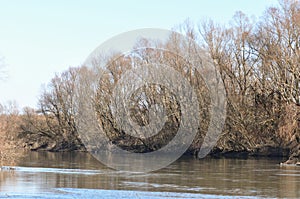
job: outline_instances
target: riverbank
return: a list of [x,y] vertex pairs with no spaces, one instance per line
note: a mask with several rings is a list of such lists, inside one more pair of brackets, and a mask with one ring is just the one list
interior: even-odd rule
[[[226,133],[223,133],[216,145],[210,153],[209,156],[218,158],[223,157],[236,158],[259,157],[283,157],[285,160],[299,158],[300,152],[300,146],[299,142],[298,129],[297,130],[290,139],[280,139],[285,141],[280,143],[276,142],[246,145],[248,142],[243,134],[230,132]],[[9,126],[9,128],[6,126],[12,133],[5,132],[2,128],[0,143],[0,159],[8,161],[8,160],[13,161],[15,157],[20,156],[20,151],[24,150],[39,151],[61,152],[66,151],[79,151],[86,152],[86,148],[77,137],[71,137],[69,139],[56,139],[41,133],[24,133],[20,127],[22,124],[22,116],[18,116],[20,125],[14,125],[14,127]],[[114,143],[124,149],[137,152],[145,152],[145,146],[141,145],[138,145],[129,139],[125,140],[119,140]],[[201,146],[199,143],[200,138],[196,136],[195,140],[185,154],[188,155],[196,156]]]
[[[246,134],[235,132],[224,132],[220,137],[216,145],[210,153],[209,156],[214,157],[246,158],[249,157],[281,157],[287,160],[290,159],[300,158],[300,132],[298,127],[299,123],[293,124],[292,130],[288,128],[296,119],[289,121],[288,118],[283,118],[285,123],[281,125],[278,131],[273,133],[278,136],[269,137],[265,136],[261,133],[254,135],[250,133]],[[18,136],[18,149],[25,149],[35,151],[49,151],[53,152],[74,151],[86,151],[85,147],[80,140],[78,136],[70,136],[66,139],[62,139],[61,137],[52,137],[42,133],[27,133],[21,131]],[[136,140],[124,136],[123,139],[114,140],[114,144],[126,150],[142,153],[150,151],[145,150],[149,147],[142,143],[136,143]],[[195,138],[189,149],[186,151],[185,155],[191,155],[196,156],[201,146],[201,135],[198,134]],[[279,132],[284,130],[286,132]],[[299,110],[298,106],[296,110]]]
[[[208,155],[208,157],[219,158],[225,157],[226,158],[239,158],[258,157],[281,158],[286,159],[297,158],[295,149],[291,154],[292,148],[267,145],[258,146],[247,150],[241,150],[235,149],[229,146],[225,147],[224,146],[216,145],[213,149]],[[27,149],[33,151],[38,151],[61,152],[74,151],[83,152],[87,152],[86,148],[81,145],[73,146],[72,149],[68,149],[56,150],[58,148],[52,148],[56,144],[48,144],[46,140],[38,139],[42,142],[38,142],[27,144],[22,144]],[[191,148],[183,155],[188,156],[194,156],[196,157],[199,150],[198,148]],[[131,146],[123,143],[122,148],[125,148],[138,151],[140,148],[134,148]]]

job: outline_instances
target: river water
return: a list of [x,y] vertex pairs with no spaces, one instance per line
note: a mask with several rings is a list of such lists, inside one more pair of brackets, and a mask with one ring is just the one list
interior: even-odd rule
[[199,160],[192,157],[184,157],[178,160],[166,168],[153,172],[147,173],[133,173],[113,170],[96,161],[90,154],[77,152],[67,153],[30,152],[13,166],[10,170],[3,166],[0,172],[0,198],[160,198],[226,198],[230,197],[243,198],[300,198],[300,167],[294,166],[279,166],[280,159],[268,159],[264,158],[256,159],[252,158],[248,159],[214,159],[208,158]]

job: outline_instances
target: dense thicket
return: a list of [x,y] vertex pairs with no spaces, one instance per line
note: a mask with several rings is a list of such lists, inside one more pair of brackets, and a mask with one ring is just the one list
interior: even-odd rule
[[[154,42],[146,38],[138,40],[134,52],[130,55],[125,56],[118,54],[110,55],[106,63],[107,76],[99,81],[94,98],[95,106],[95,113],[99,122],[112,142],[128,150],[142,152],[152,151],[165,145],[174,135],[178,129],[181,117],[180,106],[176,97],[164,86],[152,84],[146,85],[135,92],[131,99],[130,117],[141,126],[149,124],[149,111],[153,104],[160,104],[164,107],[168,116],[165,124],[160,133],[147,139],[135,138],[125,134],[124,130],[118,125],[113,115],[110,98],[114,87],[125,72],[140,64],[162,64],[170,66],[182,75],[194,88],[198,97],[200,121],[200,127],[197,135],[188,152],[194,153],[199,150],[208,127],[210,116],[210,98],[208,89],[200,73],[192,68],[189,62],[176,54],[177,51],[189,58],[193,59],[203,53],[208,53],[214,61],[214,65],[219,71],[226,90],[227,100],[227,117],[223,132],[217,144],[212,153],[244,152],[248,154],[283,155],[299,156],[300,130],[299,132],[300,108],[300,2],[292,0],[282,0],[279,7],[269,7],[258,21],[254,21],[241,12],[235,14],[230,24],[222,25],[209,21],[202,22],[197,26],[188,21],[175,30],[194,40],[201,46],[202,50],[197,49],[190,43],[183,43],[175,36],[171,36],[167,42]],[[74,105],[74,90],[82,76],[92,76],[94,72],[83,66],[78,68],[71,68],[67,71],[54,77],[47,88],[41,93],[38,113],[34,110],[26,109],[23,118],[20,135],[29,146],[34,149],[63,150],[84,149],[79,137],[74,119],[76,112]],[[153,50],[153,46],[165,51]],[[150,46],[139,50],[139,46]]]

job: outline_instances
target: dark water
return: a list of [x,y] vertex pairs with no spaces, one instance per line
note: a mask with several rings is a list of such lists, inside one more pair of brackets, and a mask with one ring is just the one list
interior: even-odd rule
[[32,152],[17,163],[13,170],[8,170],[2,169],[0,172],[0,198],[226,198],[230,197],[243,198],[300,198],[300,167],[292,166],[281,167],[278,163],[282,160],[276,159],[205,159],[199,160],[189,157],[182,158],[166,168],[150,173],[134,173],[112,170],[96,161],[92,156],[86,153],[60,153]]

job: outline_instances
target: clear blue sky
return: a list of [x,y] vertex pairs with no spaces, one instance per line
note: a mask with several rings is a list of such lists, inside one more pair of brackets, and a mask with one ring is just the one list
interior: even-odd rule
[[278,4],[276,0],[174,0],[130,0],[122,1],[110,0],[104,1],[96,0],[0,0],[0,55],[4,56],[8,75],[7,80],[0,82],[0,103],[4,103],[9,100],[16,100],[20,107],[29,106],[36,107],[37,99],[41,91],[41,85],[49,82],[56,72],[61,72],[72,66],[79,66],[96,47],[109,38],[122,32],[140,28],[160,28],[169,29],[181,23],[188,18],[195,22],[199,22],[202,18],[210,18],[216,21],[227,23],[232,17],[236,11],[242,11],[251,16],[261,16],[267,6]]

